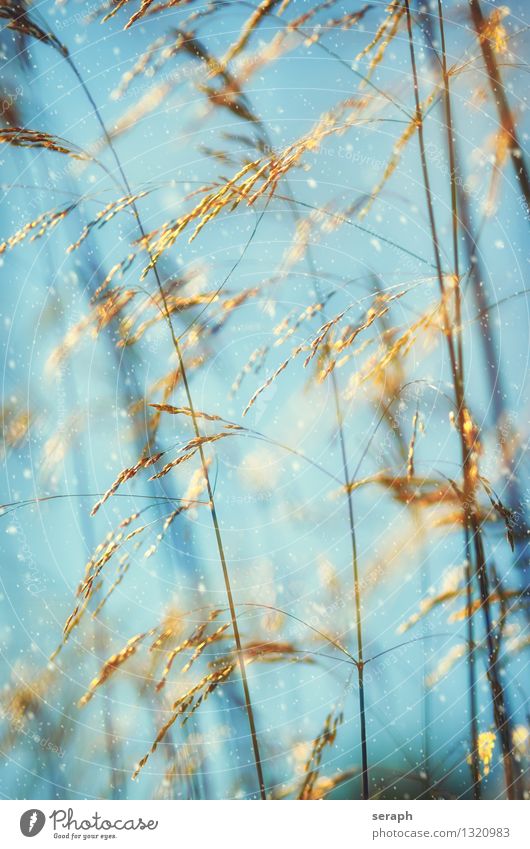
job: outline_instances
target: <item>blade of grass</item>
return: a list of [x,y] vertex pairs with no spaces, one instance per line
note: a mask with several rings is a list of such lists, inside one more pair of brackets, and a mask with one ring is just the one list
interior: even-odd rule
[[[441,297],[444,335],[447,341],[453,379],[458,426],[462,452],[462,464],[464,487],[462,502],[464,514],[464,527],[471,529],[475,553],[475,572],[479,585],[486,626],[489,652],[488,679],[490,683],[495,719],[502,745],[507,796],[511,799],[515,798],[511,760],[509,732],[506,728],[508,722],[503,687],[498,675],[495,654],[490,650],[493,648],[491,628],[492,621],[484,552],[480,526],[475,509],[475,499],[470,472],[470,450],[467,446],[464,433],[466,405],[465,401],[462,369],[456,354],[452,327],[449,320],[440,245],[437,232],[431,186],[428,168],[424,136],[423,114],[421,105],[409,0],[404,0],[405,4],[409,47],[415,101],[421,164],[431,235]],[[461,296],[455,292],[461,288],[457,278],[454,287],[456,300]],[[457,332],[461,334],[461,328],[457,326]]]
[[498,110],[500,123],[503,130],[508,135],[510,154],[515,174],[525,201],[527,214],[530,209],[530,178],[522,149],[519,143],[514,117],[508,101],[500,70],[495,55],[490,39],[484,34],[485,20],[479,0],[469,0],[469,6],[472,20],[483,57],[494,101]]
[[[199,444],[199,454],[203,473],[206,483],[212,521],[229,607],[239,669],[241,677],[252,745],[260,796],[263,801],[267,798],[260,750],[241,641],[229,572],[224,549],[216,507],[203,446]],[[156,263],[152,263],[152,267],[163,306],[165,317],[179,365],[185,392],[191,414],[193,430],[198,439],[201,435],[181,348],[179,344]],[[65,59],[79,83],[92,108],[112,154],[127,193],[132,194],[128,179],[97,105],[76,65],[69,54]],[[135,202],[131,206],[142,240],[145,240],[146,234]]]

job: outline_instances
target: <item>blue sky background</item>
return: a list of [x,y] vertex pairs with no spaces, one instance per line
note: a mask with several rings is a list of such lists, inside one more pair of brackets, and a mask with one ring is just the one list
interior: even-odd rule
[[[166,325],[161,323],[133,349],[116,349],[112,330],[83,341],[59,372],[51,375],[44,365],[68,329],[87,312],[89,297],[138,235],[133,216],[126,210],[70,255],[65,251],[104,204],[119,196],[112,178],[120,178],[109,150],[97,154],[108,170],[76,166],[57,154],[1,146],[0,236],[4,239],[41,212],[64,203],[69,191],[87,198],[48,238],[0,255],[3,406],[31,411],[31,437],[6,455],[1,498],[6,503],[48,494],[72,496],[12,512],[2,518],[1,653],[4,685],[33,680],[57,644],[85,563],[95,545],[149,494],[183,496],[191,469],[165,479],[165,491],[140,476],[90,520],[91,493],[103,492],[126,465],[136,462],[143,435],[127,406],[173,365]],[[384,291],[411,290],[392,306],[391,323],[399,327],[417,319],[438,294],[416,141],[413,137],[388,184],[364,221],[320,233],[311,249],[315,268],[298,261],[279,282],[271,282],[292,242],[295,222],[286,200],[263,201],[216,219],[189,245],[185,234],[159,264],[165,278],[200,267],[204,291],[215,290],[242,255],[225,292],[262,285],[262,295],[248,300],[205,344],[207,360],[191,381],[196,407],[238,421],[252,393],[297,344],[315,334],[323,318],[301,326],[284,346],[272,348],[260,373],[247,375],[234,397],[229,389],[254,349],[274,342],[273,329],[283,317],[298,314],[318,299],[314,285],[330,297],[324,312],[329,318],[351,304],[352,321],[362,318],[377,286]],[[78,628],[60,656],[58,677],[14,746],[8,747],[0,792],[9,798],[149,797],[158,792],[173,750],[162,745],[137,783],[129,775],[164,720],[160,698],[141,691],[142,663],[127,665],[81,712],[75,705],[104,659],[135,634],[160,622],[171,604],[181,611],[226,603],[209,513],[203,508],[179,519],[152,559],[133,552],[131,569],[98,620]],[[354,653],[351,560],[346,505],[330,475],[261,440],[240,437],[221,444],[211,467],[222,530],[238,602],[275,605],[327,631],[337,632]],[[492,136],[499,125],[463,5],[449,4],[448,63],[469,64],[453,83],[457,140],[475,227],[480,229],[479,254],[511,428],[520,442],[515,461],[522,497],[528,492],[528,300],[526,294],[528,223],[509,159],[498,172],[498,207],[490,217],[483,216],[492,176]],[[226,110],[212,111],[185,71],[192,61],[179,55],[164,67],[169,89],[164,101],[115,142],[133,190],[154,189],[138,203],[146,230],[180,214],[186,193],[205,183],[232,175],[239,167],[205,156],[204,146],[243,156],[242,146],[223,139],[223,133],[253,135],[254,129]],[[416,611],[423,595],[463,562],[462,534],[429,528],[421,538],[410,514],[378,487],[365,487],[354,496],[361,573],[366,582],[363,607],[368,658],[403,641],[396,628]],[[465,623],[449,624],[447,609],[437,612],[406,635],[427,638],[385,655],[368,667],[369,747],[374,787],[391,796],[413,794],[425,766],[422,670],[431,670],[465,639]],[[322,112],[346,98],[366,95],[350,66],[383,17],[385,5],[376,1],[360,27],[326,33],[320,42],[335,54],[301,44],[250,79],[247,96],[278,150],[310,130]],[[269,784],[282,792],[333,704],[342,698],[352,670],[342,658],[311,663],[251,665],[249,673]],[[109,128],[158,82],[140,75],[122,100],[112,96],[120,79],[150,42],[180,24],[189,10],[170,10],[123,31],[127,11],[105,24],[84,22],[94,3],[42,3],[32,7],[43,29],[46,21],[68,47]],[[325,204],[343,210],[375,186],[407,121],[401,110],[389,104],[373,112],[377,119],[329,140],[288,176],[300,217]],[[53,133],[90,151],[102,135],[92,109],[70,68],[52,48],[32,43],[22,55],[9,31],[2,30],[1,85],[14,96],[24,126]],[[172,740],[183,759],[201,756],[197,773],[177,784],[179,795],[220,797],[252,795],[254,777],[238,680],[213,696]],[[329,380],[318,386],[298,357],[247,415],[249,426],[304,453],[339,478],[342,470]],[[459,475],[458,435],[448,426],[450,371],[441,338],[416,345],[406,359],[406,379],[421,381],[406,395],[398,416],[407,445],[417,404],[426,430],[418,439],[416,462],[421,474]],[[461,659],[427,698],[429,775],[446,779],[439,793],[467,794],[467,668]],[[475,302],[467,282],[464,303],[466,395],[483,435],[483,474],[505,494],[507,475],[499,456]],[[503,69],[523,144],[527,139],[527,7],[513,2],[506,26],[512,36]],[[450,209],[441,105],[430,111],[426,130],[438,225],[448,268],[451,254]],[[365,385],[344,406],[348,459],[355,469],[382,413],[377,394]],[[412,110],[408,44],[401,28],[372,80]],[[359,765],[357,693],[354,679],[344,699],[345,718],[334,748],[326,754],[324,775]],[[199,37],[213,54],[222,55],[241,30],[252,4],[228,3],[198,26]],[[514,725],[526,725],[524,653],[507,654],[504,673]],[[522,587],[523,569],[515,567],[501,526],[486,529],[487,552],[509,586]],[[399,459],[385,423],[378,428],[359,472],[361,478]],[[262,609],[242,606],[241,623],[245,637],[255,639],[274,617]],[[291,619],[280,633],[306,650],[325,650],[309,631]],[[417,30],[422,97],[430,92],[437,72]],[[493,720],[483,662],[479,663],[480,730],[491,730]],[[50,473],[43,464],[47,442],[58,432],[72,444]],[[483,793],[493,798],[503,791],[498,742]],[[168,419],[159,434],[162,447],[189,438],[188,429]],[[275,36],[280,22],[268,19],[250,41],[250,54]],[[148,510],[155,536],[166,507]],[[356,362],[336,371],[344,391]],[[106,733],[117,738],[115,763],[105,745]],[[289,15],[301,14],[311,4],[294,2]],[[330,562],[337,585],[322,583]],[[213,306],[202,319],[214,325],[219,312]],[[359,794],[356,778],[340,792]],[[124,280],[136,286],[140,264]],[[355,7],[338,2],[336,14]]]

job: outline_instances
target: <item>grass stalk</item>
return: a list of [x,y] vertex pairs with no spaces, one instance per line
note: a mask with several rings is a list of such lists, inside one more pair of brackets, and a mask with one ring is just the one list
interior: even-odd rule
[[[239,670],[241,677],[248,720],[260,797],[263,801],[267,798],[260,750],[244,657],[231,584],[213,492],[210,480],[203,446],[199,444],[199,455],[208,494],[210,510],[229,608]],[[193,429],[196,437],[201,437],[200,430],[180,344],[176,335],[162,284],[156,263],[152,263],[153,270],[163,307],[164,317],[169,329],[179,368],[191,416]],[[76,65],[68,53],[65,58],[80,85],[92,108],[110,149],[127,193],[132,196],[132,191],[120,159],[95,101]],[[136,203],[130,205],[143,241],[145,241],[146,233]],[[152,257],[147,246],[147,253]]]
[[473,528],[473,537],[476,559],[476,569],[481,601],[481,607],[485,622],[487,649],[487,675],[492,694],[494,718],[501,744],[507,798],[512,800],[517,798],[518,792],[513,759],[510,724],[504,690],[500,677],[498,668],[499,650],[499,641],[494,629],[489,601],[490,591],[485,554],[477,516],[472,514]]
[[[514,799],[513,771],[511,767],[511,747],[504,691],[497,669],[497,652],[492,631],[492,621],[486,564],[480,525],[475,508],[475,494],[471,477],[470,452],[465,440],[464,429],[466,408],[463,381],[463,362],[460,362],[455,348],[453,329],[450,322],[447,306],[447,296],[442,265],[440,245],[437,232],[432,194],[425,147],[423,113],[419,95],[419,86],[409,0],[404,0],[405,4],[408,36],[415,102],[421,165],[433,248],[441,297],[443,327],[448,346],[453,380],[458,426],[462,452],[464,528],[471,530],[475,555],[475,573],[479,586],[482,610],[484,614],[488,647],[488,678],[491,690],[495,721],[502,745],[507,797]],[[459,310],[460,282],[457,277],[455,281],[455,314]],[[444,84],[447,77],[447,67],[445,66]],[[457,333],[461,335],[461,327],[458,323]],[[457,349],[461,351],[461,341]]]
[[[458,209],[456,155],[449,77],[447,61],[446,41],[442,0],[438,0],[438,15],[440,32],[445,129],[450,172],[451,213],[453,256],[453,271],[455,283],[455,320],[457,328],[457,352],[459,375],[463,376],[464,364],[462,333],[461,286],[459,256],[459,235],[460,223]],[[480,780],[478,756],[478,736],[474,625],[472,605],[473,587],[468,517],[466,516],[464,534],[466,558],[465,573],[466,595],[466,621],[468,676],[469,717],[470,733],[472,792],[475,799],[480,798]]]
[[478,751],[478,720],[476,676],[476,652],[474,632],[473,603],[473,577],[471,557],[469,528],[466,526],[464,530],[465,534],[465,546],[466,556],[464,576],[466,592],[466,640],[469,708],[470,743],[471,743],[470,764],[472,783],[472,792],[474,800],[480,799],[480,777]]
[[484,33],[486,23],[479,0],[469,0],[471,17],[482,53],[494,101],[498,110],[500,125],[508,137],[510,154],[515,174],[526,204],[526,212],[530,211],[530,177],[521,147],[519,143],[514,117],[507,98],[501,74],[490,39]]
[[[362,612],[362,604],[354,510],[349,467],[339,389],[335,370],[331,370],[331,379],[333,398],[341,455],[343,480],[346,491],[349,527],[352,556],[352,566],[354,586],[355,623],[357,646],[357,674],[359,698],[359,711],[361,754],[361,792],[363,800],[369,800],[370,796],[369,781],[369,771],[366,720],[366,710],[364,676],[364,662]],[[309,244],[307,250],[308,266],[314,280],[317,297],[321,299],[320,288]],[[299,215],[290,188],[289,190],[292,200],[291,208],[295,222],[299,220]]]
[[[339,388],[335,371],[331,370],[331,379],[334,407],[341,454],[343,481],[346,490],[349,528],[352,556],[352,568],[354,584],[355,622],[357,645],[357,667],[359,695],[359,710],[361,753],[361,786],[362,798],[366,800],[370,799],[369,780],[368,749],[367,744],[365,692],[364,687],[364,662],[362,616],[362,602],[359,575],[357,545],[353,501],[344,427]],[[310,244],[306,248],[307,263],[314,282],[317,296],[321,301],[321,291]],[[288,180],[286,180],[287,198],[295,224],[300,220],[300,215],[296,206],[295,198],[290,187]],[[267,145],[272,148],[272,142],[264,126],[260,125]]]
[[343,468],[346,490],[352,552],[352,560],[354,583],[355,611],[357,646],[357,666],[359,701],[359,710],[361,749],[361,776],[362,798],[367,801],[370,797],[368,755],[366,721],[366,711],[364,677],[364,662],[362,616],[362,602],[358,563],[358,556],[353,505],[346,448],[339,393],[334,372],[332,372],[333,390]]

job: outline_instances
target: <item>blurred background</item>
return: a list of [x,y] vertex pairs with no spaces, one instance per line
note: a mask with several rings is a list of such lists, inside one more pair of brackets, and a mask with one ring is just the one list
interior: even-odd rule
[[[184,674],[178,656],[164,688],[153,687],[149,641],[101,685],[84,708],[77,704],[104,663],[133,637],[172,621],[182,642],[212,609],[226,608],[225,587],[204,486],[167,528],[164,522],[201,475],[197,456],[155,481],[146,470],[123,485],[91,518],[90,510],[123,469],[135,465],[145,448],[174,452],[194,435],[189,418],[163,414],[155,431],[149,402],[186,405],[169,332],[155,303],[156,283],[138,249],[139,228],[130,203],[105,220],[101,210],[128,194],[113,151],[117,151],[147,233],[198,204],[205,186],[226,182],[248,161],[280,151],[311,132],[323,114],[346,101],[356,104],[355,118],[304,152],[271,193],[224,210],[189,243],[190,228],[157,261],[162,281],[176,280],[190,301],[173,312],[174,328],[182,335],[195,407],[250,429],[205,449],[244,645],[273,643],[278,653],[248,658],[248,676],[268,793],[281,799],[299,796],[313,746],[328,718],[342,715],[333,740],[324,744],[313,794],[333,798],[359,797],[361,761],[357,670],[332,639],[358,658],[351,542],[339,421],[349,468],[362,598],[370,792],[382,798],[471,798],[468,633],[464,589],[466,553],[458,504],[426,494],[461,479],[460,438],[451,420],[453,383],[440,324],[425,320],[439,296],[416,131],[402,139],[415,113],[406,22],[402,15],[378,62],[363,53],[388,15],[386,3],[273,3],[229,65],[231,77],[216,76],[214,61],[239,40],[258,2],[161,3],[124,30],[139,2],[111,6],[69,1],[10,5],[18,17],[0,16],[2,126],[42,131],[93,157],[81,161],[46,148],[1,144],[0,257],[2,348],[1,626],[2,709],[0,794],[5,798],[248,798],[256,795],[256,780],[240,678],[235,672],[182,726],[174,724],[133,782],[130,775],[169,717],[171,701],[198,678],[200,665],[234,648],[230,629]],[[513,551],[486,487],[479,486],[488,569],[498,591],[492,607],[520,796],[529,754],[526,512],[528,508],[528,213],[466,3],[444,2],[459,188],[462,327],[467,402],[480,435],[480,473],[514,517]],[[452,269],[451,192],[442,97],[437,4],[412,4],[416,59],[425,113],[425,138],[443,266]],[[526,3],[482,4],[522,149],[527,139],[528,11]],[[477,729],[482,736],[480,795],[494,799],[505,794],[502,749],[493,714],[483,618],[475,614]],[[381,302],[389,308],[356,338],[333,372],[341,404],[338,420],[331,376],[319,380],[324,354],[295,356],[242,417],[250,398],[299,345],[308,345],[324,323],[347,310],[338,328],[357,325]],[[124,519],[139,511],[145,530],[118,545],[103,565],[86,611],[53,661],[88,561]],[[98,290],[111,271],[120,302],[114,314],[96,312]],[[9,26],[13,19],[33,22],[68,48],[72,66],[53,42]],[[37,237],[43,213],[69,210]],[[400,353],[383,360],[397,339]],[[31,231],[7,241],[37,219]]]

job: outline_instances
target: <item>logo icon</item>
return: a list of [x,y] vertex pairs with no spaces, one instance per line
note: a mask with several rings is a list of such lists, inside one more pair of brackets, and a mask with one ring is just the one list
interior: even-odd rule
[[20,829],[23,835],[27,837],[33,837],[40,833],[44,826],[46,821],[46,816],[40,809],[30,809],[23,813],[20,819]]

